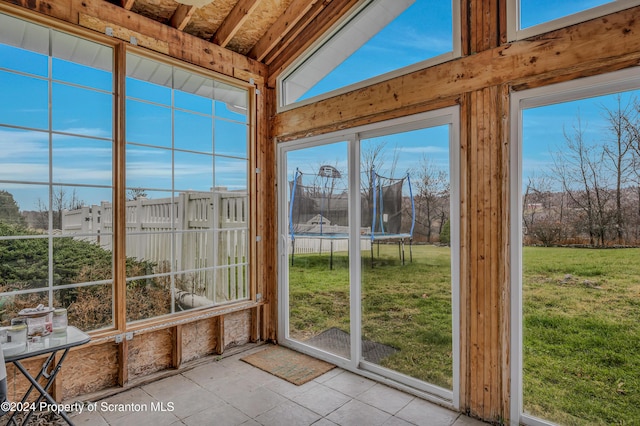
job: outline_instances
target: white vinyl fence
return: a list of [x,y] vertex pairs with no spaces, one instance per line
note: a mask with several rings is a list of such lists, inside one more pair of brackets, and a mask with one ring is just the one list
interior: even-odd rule
[[[169,198],[155,199],[140,198],[126,203],[126,255],[140,261],[145,260],[153,262],[156,266],[154,273],[173,272],[185,272],[176,274],[176,287],[183,292],[203,297],[215,303],[248,298],[248,197],[246,192],[222,191],[214,192],[187,192],[179,194],[173,201]],[[62,219],[62,234],[73,234],[76,238],[95,242],[108,251],[112,249],[113,220],[111,203],[103,203],[71,211],[64,211]]]

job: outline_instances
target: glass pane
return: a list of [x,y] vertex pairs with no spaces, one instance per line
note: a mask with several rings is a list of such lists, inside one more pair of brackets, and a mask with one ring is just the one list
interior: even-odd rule
[[[112,188],[74,187],[56,186],[53,190],[53,203],[55,207],[53,214],[55,224],[58,215],[61,215],[60,226],[63,234],[83,234],[82,241],[100,242],[101,236],[104,244],[110,245],[110,241],[106,241],[113,232],[111,217],[112,202],[111,204]],[[91,236],[86,234],[96,234]]]
[[175,149],[181,149],[195,151],[206,153],[213,153],[213,122],[211,117],[184,112],[175,110]]
[[638,302],[640,221],[638,183],[637,116],[639,91],[592,98],[523,110],[522,171],[522,316],[523,412],[555,423],[583,425],[635,423],[640,418],[640,396],[636,379],[640,364],[640,306]]
[[126,137],[128,142],[132,142],[155,146],[172,147],[172,116],[170,108],[150,104],[131,100],[127,100],[126,127]]
[[176,311],[183,311],[211,306],[220,298],[216,298],[215,291],[214,277],[217,271],[210,269],[208,270],[198,270],[176,275],[175,306]]
[[46,55],[10,46],[4,44],[0,44],[0,68],[5,68],[30,74],[42,77],[48,77],[48,56]]
[[108,138],[112,138],[113,115],[113,95],[102,93],[91,90],[54,83],[53,87],[52,112],[53,130],[82,135]]
[[127,188],[138,188],[161,189],[170,190],[172,187],[172,151],[168,149],[151,148],[132,145],[127,145],[126,164]]
[[53,135],[53,182],[60,183],[73,183],[112,186],[112,143],[107,141],[60,135]]
[[106,91],[112,91],[113,83],[113,76],[110,72],[76,63],[54,58],[52,67],[54,80],[59,80]]
[[64,33],[52,30],[52,58],[53,80],[60,80],[90,87],[111,91],[113,86],[112,70],[113,66],[113,49],[107,46]]
[[47,307],[49,304],[47,291],[41,291],[23,294],[5,294],[4,285],[0,288],[4,288],[0,294],[0,306],[3,306],[0,310],[1,326],[9,326],[12,318],[19,317],[19,312],[26,308],[32,308],[42,304]]
[[368,79],[453,51],[453,21],[452,2],[448,0],[403,0],[394,2],[374,1],[352,19],[293,72],[287,76],[284,83],[285,105]]
[[[27,227],[32,230],[38,235],[44,230],[48,230],[49,216],[49,187],[44,185],[16,184],[8,184],[0,183],[0,193],[2,205],[0,216],[0,222],[20,227]],[[6,235],[14,235],[5,228],[4,232],[10,232]]]
[[126,301],[127,311],[127,321],[129,322],[152,318],[172,313],[171,283],[172,279],[169,275],[157,276],[151,278],[128,280]]
[[215,139],[214,141],[216,154],[247,158],[248,140],[248,125],[215,119]]
[[25,182],[48,182],[49,178],[49,135],[43,132],[19,130],[0,127],[0,157],[2,160],[2,167],[0,167],[0,180],[9,180]]
[[0,98],[0,122],[11,125],[48,130],[49,126],[48,111],[48,85],[47,81],[25,76],[18,75],[0,70],[0,91],[3,95]]
[[248,168],[248,162],[245,160],[240,160],[215,156],[215,187],[220,189],[233,190],[231,191],[242,190],[246,191],[248,187],[247,178]]
[[0,239],[0,258],[2,258],[2,273],[0,277],[0,285],[1,291],[15,291],[46,287],[48,283],[48,263],[49,259],[48,250],[49,244],[48,239],[22,228],[17,228],[0,221],[0,235],[21,235],[25,238],[6,240]]
[[175,156],[174,175],[175,190],[202,191],[210,191],[214,185],[213,166],[213,156],[204,154],[196,154],[176,151],[174,155]]
[[113,283],[103,284],[66,289],[61,289],[53,291],[54,297],[54,307],[67,308],[68,324],[76,327],[84,331],[90,331],[113,326]]
[[248,90],[239,88],[224,83],[216,82],[214,91],[215,107],[215,116],[245,123],[248,123]]
[[[453,388],[453,376],[451,288],[451,252],[448,236],[450,213],[449,180],[449,142],[448,125],[366,139],[361,142],[361,222],[362,330],[362,355],[364,360],[449,390]],[[420,242],[420,246],[413,246],[413,242]]]
[[[49,29],[5,14],[0,14],[0,44],[8,45],[19,49],[4,50],[0,48],[0,67],[7,67],[18,70],[43,76],[48,76],[48,61],[47,56],[49,52]],[[25,52],[33,52],[32,55]],[[28,60],[23,62],[24,58]]]
[[288,282],[289,314],[288,322],[290,338],[346,358],[350,358],[350,292],[348,238],[349,228],[347,142],[341,142],[287,152],[287,175],[289,179],[289,259]]
[[165,105],[171,105],[172,90],[171,89],[172,84],[173,70],[171,66],[135,55],[131,54],[127,54],[127,62],[126,66],[127,74],[126,86],[127,96]]
[[593,8],[605,4],[610,3],[613,1],[603,0],[567,0],[560,2],[553,2],[545,3],[544,7],[540,7],[540,2],[533,0],[518,0],[520,3],[520,12],[521,28],[527,28],[535,25],[540,24],[567,16]]
[[98,243],[98,235],[73,237],[57,237],[53,239],[53,263],[54,285],[63,285],[87,282],[111,280],[113,267],[112,252],[104,249]]
[[188,110],[208,115],[213,114],[213,108],[212,99],[214,82],[212,80],[176,69],[174,73],[174,86],[175,106],[176,108]]

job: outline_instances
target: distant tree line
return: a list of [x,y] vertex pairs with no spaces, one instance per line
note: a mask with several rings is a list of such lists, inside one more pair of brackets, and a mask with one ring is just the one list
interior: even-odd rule
[[579,116],[571,129],[564,129],[565,144],[552,153],[553,163],[547,170],[542,170],[540,174],[528,178],[523,192],[523,223],[525,243],[549,246],[561,244],[585,244],[591,246],[636,245],[640,244],[640,103],[636,97],[623,105],[622,98],[618,96],[616,108],[600,107],[607,124],[607,131],[598,133],[601,140],[591,141],[586,139],[587,131]]

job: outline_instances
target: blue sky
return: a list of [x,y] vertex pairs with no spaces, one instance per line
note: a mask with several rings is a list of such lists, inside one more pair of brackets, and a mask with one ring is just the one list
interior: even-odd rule
[[[53,60],[53,77],[65,82],[52,84],[53,113],[49,118],[47,81],[48,63],[46,55],[0,45],[0,158],[0,181],[0,188],[12,192],[23,210],[37,209],[38,202],[47,200],[50,148],[52,157],[51,175],[54,182],[65,184],[87,203],[96,203],[109,198],[112,173],[112,135],[111,78],[109,73],[60,60]],[[171,96],[165,87],[137,84],[129,80],[129,95],[159,104],[155,106],[135,99],[129,100],[127,107],[139,118],[128,122],[127,139],[139,144],[129,146],[127,158],[128,187],[147,187],[153,193],[168,194],[173,173],[176,190],[207,190],[214,184],[235,189],[246,187],[246,146],[235,142],[244,136],[246,116],[229,110],[224,103],[215,102],[213,118],[201,114],[211,108],[193,95],[176,93],[176,103],[190,111],[176,113],[175,146],[186,150],[175,155],[172,173],[170,152],[157,149],[171,144],[170,114],[160,106]],[[449,0],[418,0],[307,94],[309,96],[424,60],[452,50],[450,18],[451,5]],[[614,96],[525,111],[524,128],[524,174],[538,173],[550,164],[550,154],[564,143],[563,128],[570,128],[579,115],[593,143],[603,140],[604,123],[601,106],[614,107]],[[398,155],[395,175],[418,168],[420,159],[426,156],[439,168],[448,170],[448,133],[445,127],[380,138],[386,145],[386,163],[391,164],[394,151]],[[561,2],[522,0],[524,27],[606,2],[575,0]],[[290,153],[289,175],[294,163],[309,166],[327,162],[346,169],[346,155],[329,150],[321,156],[314,151]],[[216,152],[225,155],[214,159],[210,156],[212,136],[217,141]],[[49,119],[53,130],[66,134],[53,135],[49,148]],[[78,86],[89,85],[100,90],[88,90]],[[1,70],[14,69],[18,74]]]

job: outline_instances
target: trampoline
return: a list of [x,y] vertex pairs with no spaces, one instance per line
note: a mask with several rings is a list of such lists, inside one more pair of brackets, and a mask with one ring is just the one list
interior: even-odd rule
[[[333,268],[333,258],[335,241],[349,241],[349,219],[348,215],[349,195],[347,180],[334,166],[322,165],[316,173],[305,173],[298,169],[290,182],[289,233],[291,240],[291,261],[293,266],[296,250],[296,240],[304,239],[311,240],[319,246],[319,253],[323,251],[322,242],[328,242],[330,247],[330,267]],[[373,169],[366,173],[367,179],[363,179],[360,191],[361,217],[360,239],[370,243],[371,259],[372,267],[374,258],[374,245],[378,243],[378,255],[380,241],[397,241],[402,264],[405,264],[405,241],[409,242],[410,261],[412,261],[411,243],[415,224],[415,207],[409,174],[396,178],[382,176]],[[403,190],[406,182],[411,209],[410,223],[403,219]]]

